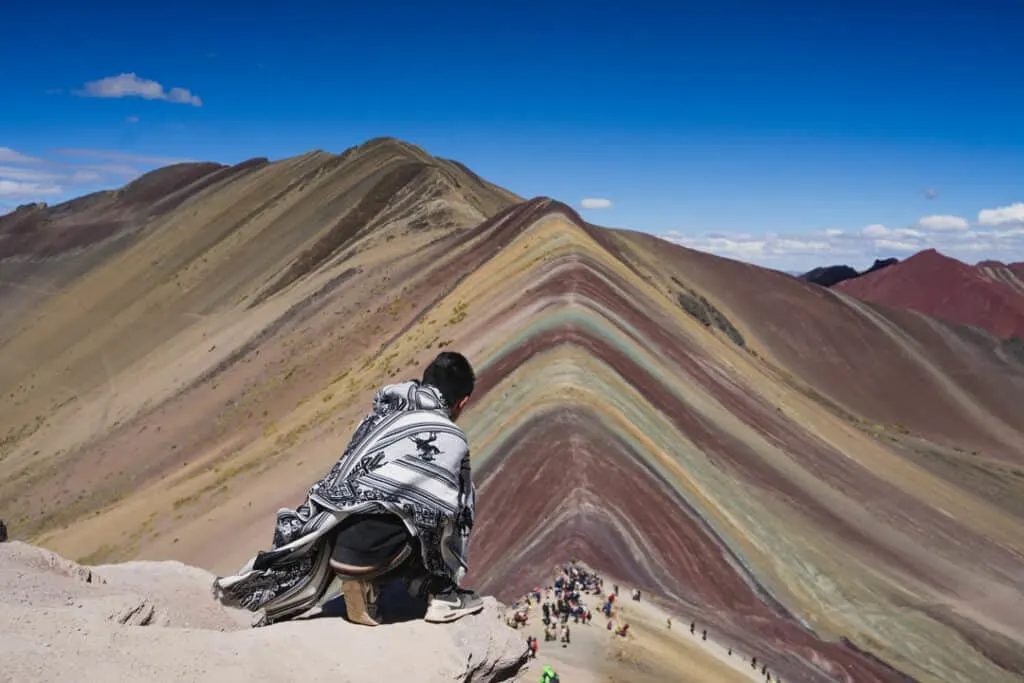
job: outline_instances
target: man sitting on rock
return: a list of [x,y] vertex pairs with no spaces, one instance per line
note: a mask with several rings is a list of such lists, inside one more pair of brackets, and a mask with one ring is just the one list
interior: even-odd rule
[[214,595],[225,605],[265,611],[260,626],[296,617],[319,602],[336,574],[341,580],[349,620],[366,625],[379,624],[378,587],[385,582],[402,579],[411,595],[427,600],[426,621],[447,622],[481,611],[484,603],[472,592],[458,587],[467,570],[466,551],[474,518],[475,496],[466,435],[455,423],[474,388],[475,375],[467,359],[459,353],[441,352],[424,371],[422,379],[386,386],[376,394],[373,411],[363,419],[340,459],[327,475],[309,490],[306,502],[295,510],[279,509],[272,550],[259,552],[236,576],[218,578],[213,584]]

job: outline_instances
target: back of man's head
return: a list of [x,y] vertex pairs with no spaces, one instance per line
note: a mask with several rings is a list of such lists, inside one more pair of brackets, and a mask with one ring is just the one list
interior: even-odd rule
[[422,383],[434,386],[440,391],[449,408],[456,406],[458,402],[472,394],[475,383],[475,374],[468,360],[461,353],[445,351],[440,353],[427,367],[423,372]]

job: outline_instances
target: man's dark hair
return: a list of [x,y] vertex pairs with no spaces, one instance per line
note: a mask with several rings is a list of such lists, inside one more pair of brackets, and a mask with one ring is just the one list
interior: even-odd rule
[[468,360],[461,353],[445,351],[440,353],[427,367],[424,371],[421,383],[431,385],[438,388],[449,408],[454,407],[456,403],[472,394],[475,383],[475,374]]

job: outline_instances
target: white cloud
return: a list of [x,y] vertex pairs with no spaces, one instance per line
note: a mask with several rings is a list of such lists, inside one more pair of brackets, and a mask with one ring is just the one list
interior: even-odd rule
[[792,272],[805,272],[816,266],[847,264],[863,270],[876,259],[894,256],[903,258],[929,247],[969,263],[990,259],[1006,262],[1024,261],[1024,202],[1009,206],[980,212],[978,223],[972,224],[956,215],[929,215],[906,227],[889,227],[879,223],[868,225],[858,230],[831,228],[794,234],[708,233],[701,235],[676,231],[663,234],[664,239],[695,249]]
[[951,215],[929,215],[921,218],[917,221],[917,225],[924,230],[933,231],[949,231],[966,230],[970,227],[968,221],[960,217]]
[[136,167],[125,164],[99,163],[86,163],[84,164],[73,163],[65,165],[71,168],[81,169],[95,171],[105,175],[112,175],[119,176],[123,178],[133,178],[141,175],[143,171]]
[[7,147],[0,147],[0,160],[6,164],[0,166],[0,198],[11,200],[24,200],[60,194],[63,190],[60,184],[61,176],[60,172],[44,167],[44,160],[26,155]]
[[613,207],[613,203],[610,199],[602,198],[585,198],[580,201],[579,206],[584,209],[605,209]]
[[0,153],[0,183],[0,203],[5,207],[33,201],[59,201],[97,187],[114,187],[122,185],[144,172],[133,165],[122,163],[104,163],[103,158],[146,162],[150,165],[164,165],[182,160],[159,157],[150,157],[98,150],[68,150],[70,156],[80,156],[101,159],[99,163],[71,163],[61,159],[32,157],[2,146]]
[[761,237],[747,235],[692,237],[676,233],[662,235],[670,241],[692,248],[742,260],[765,261],[791,256],[827,255],[835,252],[835,246],[831,241],[809,238],[798,238],[782,237],[772,234]]
[[107,98],[139,97],[150,100],[162,100],[177,103],[189,104],[196,107],[202,107],[202,100],[185,88],[172,87],[169,91],[165,91],[164,86],[156,81],[140,78],[133,72],[108,77],[85,83],[82,90],[76,91],[77,95],[88,97]]
[[978,215],[977,224],[985,226],[998,226],[1006,224],[1019,223],[1024,225],[1024,202],[1017,202],[1010,205],[993,209],[985,209],[980,211]]
[[60,186],[33,182],[22,182],[0,179],[0,197],[5,197],[15,199],[44,196],[48,196],[60,194],[63,190]]
[[64,156],[128,162],[146,164],[166,165],[189,162],[193,160],[183,158],[142,155],[111,150],[76,148],[62,148],[53,150],[53,154]]
[[0,162],[24,164],[31,163],[33,164],[42,162],[42,160],[22,154],[8,147],[0,147]]
[[731,256],[743,259],[765,255],[766,240],[745,239],[739,236],[735,239],[720,237],[694,238],[683,236],[668,236],[670,240],[698,250],[705,251],[727,256]]
[[72,173],[69,179],[70,182],[76,184],[83,184],[100,182],[103,178],[100,173],[93,171],[86,171],[76,171]]
[[921,243],[907,241],[888,239],[876,239],[873,243],[876,249],[908,252],[916,252],[922,248]]
[[769,242],[770,249],[774,252],[779,253],[825,253],[829,251],[832,243],[825,241],[795,239],[776,238]]
[[130,116],[126,118],[126,122],[131,124],[135,124],[140,122],[140,117],[136,116]]
[[59,174],[35,168],[22,168],[14,166],[0,166],[0,179],[5,179],[21,181],[50,181],[55,180],[60,177]]
[[[894,230],[894,234],[903,237],[908,237],[918,239],[925,238],[928,234],[919,230],[908,228]],[[958,235],[963,235],[967,233],[958,233]]]
[[202,107],[202,100],[197,96],[192,94],[189,90],[178,87],[170,88],[167,99],[172,102],[190,104],[197,107]]

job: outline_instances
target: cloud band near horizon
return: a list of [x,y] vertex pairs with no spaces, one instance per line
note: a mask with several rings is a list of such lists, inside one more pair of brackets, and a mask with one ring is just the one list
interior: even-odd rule
[[876,258],[891,256],[905,256],[924,249],[934,248],[966,261],[976,260],[982,253],[995,254],[1010,262],[1024,260],[1024,201],[1005,206],[981,210],[973,223],[959,216],[943,215],[926,215],[910,226],[895,228],[875,223],[854,231],[831,229],[791,235],[738,233],[714,233],[696,235],[675,231],[661,233],[665,239],[695,249],[773,267],[829,265],[823,259],[843,259],[867,262]]
[[76,158],[82,161],[68,161],[63,159],[35,157],[17,151],[9,147],[0,147],[0,214],[20,203],[38,201],[61,200],[93,190],[122,185],[138,177],[149,168],[190,161],[188,159],[134,154],[109,150],[83,149],[57,149],[49,153],[55,157]]

